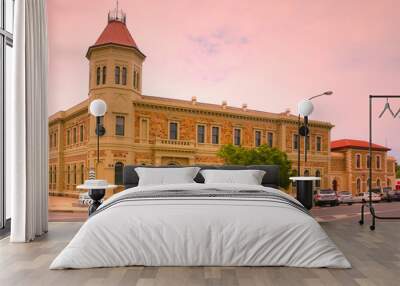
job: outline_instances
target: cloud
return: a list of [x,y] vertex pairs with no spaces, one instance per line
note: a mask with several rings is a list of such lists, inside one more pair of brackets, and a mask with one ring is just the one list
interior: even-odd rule
[[219,54],[228,48],[234,48],[249,44],[249,40],[247,36],[235,33],[234,31],[226,28],[220,28],[206,34],[194,35],[189,35],[188,38],[191,43],[200,51],[205,54],[210,56]]

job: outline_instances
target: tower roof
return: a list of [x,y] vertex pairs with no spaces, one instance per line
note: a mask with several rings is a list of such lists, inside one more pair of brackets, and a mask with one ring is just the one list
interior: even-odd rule
[[117,20],[109,20],[107,25],[95,43],[94,46],[102,45],[107,44],[115,44],[137,48],[138,48],[136,43],[131,35],[124,22]]
[[126,15],[120,10],[114,10],[108,14],[108,21],[107,25],[98,38],[94,45],[90,46],[87,55],[88,58],[91,49],[95,47],[111,44],[116,45],[133,48],[139,52],[144,58],[145,56],[139,49],[136,43],[128,29],[126,25]]

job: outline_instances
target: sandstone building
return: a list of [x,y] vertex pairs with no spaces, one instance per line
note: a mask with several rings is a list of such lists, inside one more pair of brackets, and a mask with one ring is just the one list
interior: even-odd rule
[[[297,157],[297,148],[304,149],[303,142],[297,147],[297,117],[286,112],[279,114],[253,110],[244,105],[240,108],[231,107],[224,101],[219,105],[198,102],[194,95],[188,100],[181,100],[151,96],[142,94],[142,68],[145,56],[140,50],[127,28],[125,15],[121,12],[108,15],[108,23],[94,45],[90,46],[86,55],[89,62],[89,95],[86,100],[64,111],[57,112],[49,118],[49,188],[51,194],[64,195],[77,195],[76,186],[86,180],[89,168],[97,167],[97,177],[107,179],[110,183],[121,184],[123,166],[128,164],[161,165],[222,164],[216,153],[222,145],[230,143],[250,148],[265,143],[286,152],[296,167]],[[339,186],[348,186],[354,179],[346,173],[348,161],[338,163],[335,155],[332,167],[330,131],[334,127],[331,123],[312,120],[310,124],[311,132],[308,147],[310,156],[306,166],[301,166],[303,172],[323,178],[317,187],[326,188],[331,187],[332,179],[330,174],[334,174]],[[95,130],[95,118],[88,113],[88,107],[91,101],[99,97],[107,103],[107,112],[102,120],[106,133],[100,140],[100,163],[96,165],[97,150]],[[387,156],[382,156],[382,165],[386,160]],[[332,170],[337,164],[339,169]]]

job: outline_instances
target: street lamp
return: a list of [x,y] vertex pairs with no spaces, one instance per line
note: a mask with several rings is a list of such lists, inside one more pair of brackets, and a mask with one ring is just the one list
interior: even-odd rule
[[[304,154],[305,164],[307,161],[307,154],[308,136],[309,132],[308,123],[308,118],[314,110],[314,106],[312,102],[313,99],[323,96],[329,96],[333,94],[333,92],[331,91],[326,91],[326,92],[313,96],[308,99],[301,100],[298,104],[298,136],[297,140],[298,146],[298,175],[300,176],[301,172],[300,171],[300,136],[304,136]],[[301,125],[301,116],[305,117],[304,118],[304,123],[305,124]]]
[[105,129],[100,123],[100,118],[106,113],[107,107],[106,103],[103,100],[99,99],[94,99],[90,104],[89,110],[92,115],[96,117],[96,128],[95,132],[97,136],[97,165],[99,162],[99,138],[105,134]]

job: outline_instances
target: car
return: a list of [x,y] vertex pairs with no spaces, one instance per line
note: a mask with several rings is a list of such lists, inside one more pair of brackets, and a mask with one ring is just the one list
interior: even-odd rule
[[391,200],[395,201],[399,201],[400,199],[400,190],[394,190],[393,193],[392,197],[391,195]]
[[351,192],[346,191],[342,191],[337,194],[338,198],[339,205],[340,204],[345,204],[352,205],[353,203],[353,197]]
[[[382,194],[380,189],[371,189],[371,198],[372,202],[380,202],[382,199]],[[365,192],[363,195],[363,199],[366,201],[369,201],[369,192]]]
[[[395,194],[396,191],[394,190],[390,187],[386,187],[381,191],[383,191],[382,200],[384,200],[390,202],[393,200],[394,200]],[[400,191],[399,194],[400,196]]]
[[335,191],[330,189],[324,189],[322,190],[318,190],[314,192],[314,201],[316,206],[322,205],[326,205],[327,204],[331,206],[335,206],[338,205],[338,199],[337,195]]

